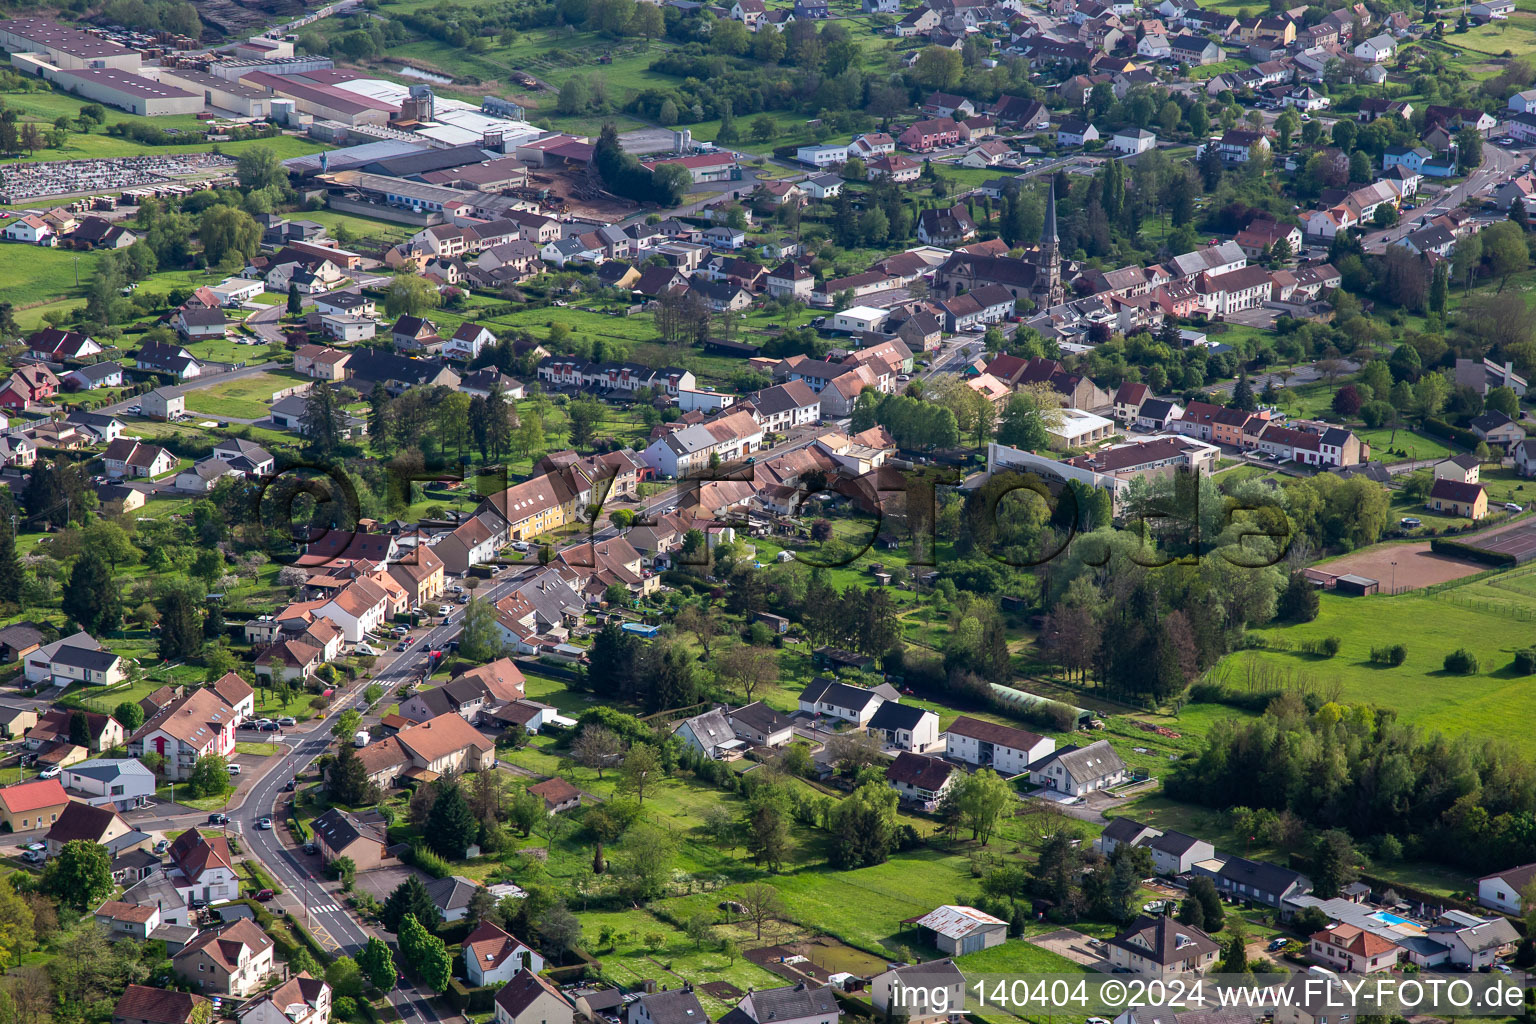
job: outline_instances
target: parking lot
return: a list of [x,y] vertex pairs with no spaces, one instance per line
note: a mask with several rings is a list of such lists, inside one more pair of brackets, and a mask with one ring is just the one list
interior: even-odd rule
[[[405,865],[396,865],[382,867],[359,873],[354,883],[356,889],[370,893],[381,902],[385,901],[394,890],[413,873],[425,883],[433,880],[413,868]],[[318,856],[316,856],[310,874],[317,874],[322,870]]]

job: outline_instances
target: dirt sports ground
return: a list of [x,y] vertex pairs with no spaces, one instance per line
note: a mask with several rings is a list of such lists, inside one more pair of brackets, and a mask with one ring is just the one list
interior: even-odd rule
[[1321,572],[1334,575],[1351,573],[1379,580],[1381,594],[1391,593],[1395,582],[1397,592],[1405,592],[1469,576],[1486,570],[1489,566],[1431,552],[1429,541],[1379,545],[1315,566]]
[[[1393,593],[1394,579],[1397,593],[1405,592],[1466,577],[1490,569],[1490,565],[1432,552],[1428,541],[1422,542],[1381,544],[1316,566],[1308,572],[1318,578],[1352,573],[1379,581],[1381,594]],[[1487,551],[1511,554],[1521,565],[1536,556],[1536,517],[1527,517],[1482,533],[1455,537],[1459,542]]]

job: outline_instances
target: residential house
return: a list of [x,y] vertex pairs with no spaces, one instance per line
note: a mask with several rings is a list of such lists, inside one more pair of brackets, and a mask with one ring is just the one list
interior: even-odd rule
[[1117,969],[1123,968],[1134,974],[1163,979],[1185,974],[1195,974],[1214,966],[1221,946],[1199,928],[1179,922],[1173,915],[1140,916],[1131,926],[1106,943],[1109,961]]
[[927,812],[938,805],[954,780],[954,766],[942,759],[903,750],[899,753],[886,770],[885,777],[888,785],[897,792],[899,798],[916,804]]
[[1244,901],[1261,903],[1274,908],[1280,908],[1290,896],[1310,892],[1311,880],[1293,870],[1230,855],[1216,867],[1211,860],[1197,865],[1195,873],[1211,877],[1219,890]]
[[127,741],[129,755],[141,759],[146,752],[153,752],[163,759],[162,776],[171,781],[181,781],[187,778],[199,758],[209,754],[228,756],[233,752],[238,714],[212,688],[201,688],[173,701],[144,723]]
[[71,801],[65,806],[44,837],[46,857],[57,857],[65,844],[74,841],[84,841],[107,847],[109,853],[116,854],[133,845],[142,845],[149,837],[134,830],[120,814],[108,808],[91,806],[83,803]]
[[1428,509],[1439,513],[1478,520],[1486,516],[1488,508],[1487,491],[1479,484],[1469,484],[1452,479],[1438,478],[1433,481],[1426,503]]
[[[92,759],[67,766],[59,779],[70,797],[95,806],[111,806],[120,812],[148,805],[155,792],[157,781],[153,773],[135,758],[114,758],[110,759]],[[3,800],[6,790],[0,790],[0,800]]]
[[99,388],[112,388],[121,386],[124,381],[124,370],[121,364],[115,361],[105,361],[77,367],[67,372],[61,382],[70,390],[95,390]]
[[1135,128],[1116,131],[1111,137],[1108,148],[1118,153],[1126,155],[1137,155],[1148,151],[1156,147],[1157,135],[1147,129]]
[[695,995],[691,982],[685,982],[681,987],[642,994],[628,1006],[624,1019],[625,1024],[705,1024],[708,1017]]
[[1308,941],[1308,952],[1326,967],[1361,975],[1394,970],[1404,949],[1382,936],[1351,924],[1340,922],[1312,934]]
[[205,1013],[201,1008],[210,1002],[202,995],[130,983],[114,1005],[111,1024],[192,1024],[194,1019],[201,1019]]
[[140,401],[143,414],[148,418],[163,421],[177,420],[185,415],[185,396],[167,387],[161,387],[153,390],[141,396]]
[[818,676],[799,694],[798,705],[800,710],[818,716],[824,715],[846,721],[860,728],[865,728],[885,698],[871,690],[841,682],[832,677]]
[[466,979],[475,987],[504,984],[520,971],[527,970],[536,975],[542,972],[545,960],[536,950],[490,921],[483,921],[461,942]]
[[[567,780],[557,776],[527,787],[527,791],[543,801],[546,813],[555,814],[580,807],[581,791]],[[708,737],[708,730],[695,730],[693,734]]]
[[331,1018],[332,989],[326,981],[311,977],[306,970],[297,974],[255,1000],[242,1005],[237,1012],[239,1024],[328,1024]]
[[1524,894],[1530,889],[1532,882],[1536,880],[1536,862],[1511,868],[1479,879],[1477,885],[1477,901],[1481,906],[1504,913],[1517,916],[1523,913]]
[[234,866],[233,854],[224,836],[204,837],[198,829],[192,828],[180,834],[167,851],[172,867],[168,876],[187,903],[195,899],[216,903],[239,898],[240,878]]
[[883,747],[916,752],[923,752],[939,746],[938,716],[932,711],[891,701],[883,701],[866,724],[866,731],[881,741]]
[[1076,796],[1113,787],[1129,781],[1130,771],[1107,740],[1099,740],[1082,747],[1070,746],[1055,750],[1029,767],[1031,783],[1054,791]]
[[102,353],[103,349],[101,345],[83,333],[49,327],[33,332],[24,339],[28,353],[36,359],[54,362],[69,360],[82,360]]
[[71,801],[58,779],[36,779],[0,788],[0,825],[12,832],[24,832],[55,824]]
[[[494,1001],[495,1024],[571,1024],[574,1019],[574,1007],[556,987],[542,976],[522,967],[496,994]],[[762,8],[762,0],[737,0],[736,9],[749,3]],[[670,1019],[654,1024],[675,1024]]]
[[786,746],[794,740],[792,721],[760,700],[727,713],[728,720],[737,737],[742,739],[752,746],[775,748]]
[[45,402],[58,392],[61,382],[46,365],[30,364],[18,368],[0,388],[0,407],[15,411],[23,411],[32,406]]
[[169,472],[177,466],[179,460],[166,449],[155,445],[144,444],[132,438],[120,437],[107,446],[101,457],[108,476],[114,478],[152,478]]
[[985,721],[961,715],[943,733],[945,757],[981,767],[989,767],[1006,777],[1022,774],[1030,765],[1054,751],[1056,741],[1025,730]]
[[293,361],[294,372],[319,380],[323,380],[334,383],[346,380],[346,365],[351,357],[349,353],[326,346],[309,344],[301,346],[294,352]]
[[1501,445],[1508,449],[1525,438],[1525,431],[1519,424],[1503,413],[1495,410],[1489,410],[1473,418],[1468,425],[1474,434],[1491,445]]
[[40,647],[24,656],[24,676],[28,682],[66,686],[74,682],[84,682],[91,685],[106,686],[114,685],[126,678],[126,670],[121,658],[104,649],[93,637],[82,631]]
[[416,769],[442,774],[452,772],[485,770],[495,763],[494,744],[457,714],[444,714],[425,722],[403,729],[393,738],[408,756],[411,763]]
[[238,997],[250,996],[259,989],[273,969],[274,942],[252,919],[242,918],[220,928],[204,931],[172,957],[172,969],[177,976],[203,991]]
[[796,984],[774,988],[750,990],[729,1015],[744,1024],[748,1021],[758,1024],[838,1024],[842,1010],[835,997],[834,989],[801,981]]
[[[323,863],[328,865],[342,857],[348,857],[361,873],[395,862],[390,852],[382,819],[376,818],[365,819],[356,814],[337,808],[330,808],[315,819],[312,826],[315,843]],[[367,749],[356,754],[361,758]]]
[[869,998],[876,1011],[890,1019],[899,1018],[910,1024],[934,1024],[948,1019],[951,1013],[963,1013],[966,1005],[966,979],[951,959],[943,959],[890,969],[872,978],[869,984]]

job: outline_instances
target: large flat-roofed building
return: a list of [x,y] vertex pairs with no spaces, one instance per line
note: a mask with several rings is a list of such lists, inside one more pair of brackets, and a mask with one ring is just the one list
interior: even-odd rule
[[407,207],[417,211],[442,214],[449,218],[473,214],[476,206],[474,194],[459,189],[413,181],[401,178],[355,171],[342,171],[329,176],[329,180],[338,186],[353,189],[375,201],[398,207]]
[[51,65],[66,70],[111,68],[128,71],[140,69],[142,56],[140,52],[96,35],[63,25],[50,19],[28,17],[0,21],[0,47],[11,53],[44,54]]
[[219,77],[204,71],[180,67],[159,69],[158,75],[161,82],[201,96],[206,106],[247,117],[266,118],[271,114],[271,97],[263,90]]
[[203,97],[170,84],[160,83],[131,72],[114,68],[98,68],[78,70],[60,70],[46,75],[54,84],[76,95],[143,116],[156,116],[199,113],[204,109]]
[[264,69],[250,72],[240,77],[240,83],[260,89],[271,95],[291,99],[299,111],[348,125],[370,124],[383,127],[399,112],[398,106],[326,83],[314,81],[301,74],[276,74]]
[[332,59],[324,56],[306,55],[296,56],[261,58],[255,57],[226,59],[209,65],[209,72],[216,77],[236,82],[245,75],[258,71],[265,71],[275,75],[297,75],[310,71],[330,69],[334,66]]

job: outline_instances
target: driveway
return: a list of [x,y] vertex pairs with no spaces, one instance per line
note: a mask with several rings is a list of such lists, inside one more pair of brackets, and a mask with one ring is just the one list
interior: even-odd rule
[[1111,971],[1112,965],[1089,944],[1089,937],[1078,931],[1068,928],[1064,928],[1027,938],[1028,942],[1080,964],[1107,973]]

